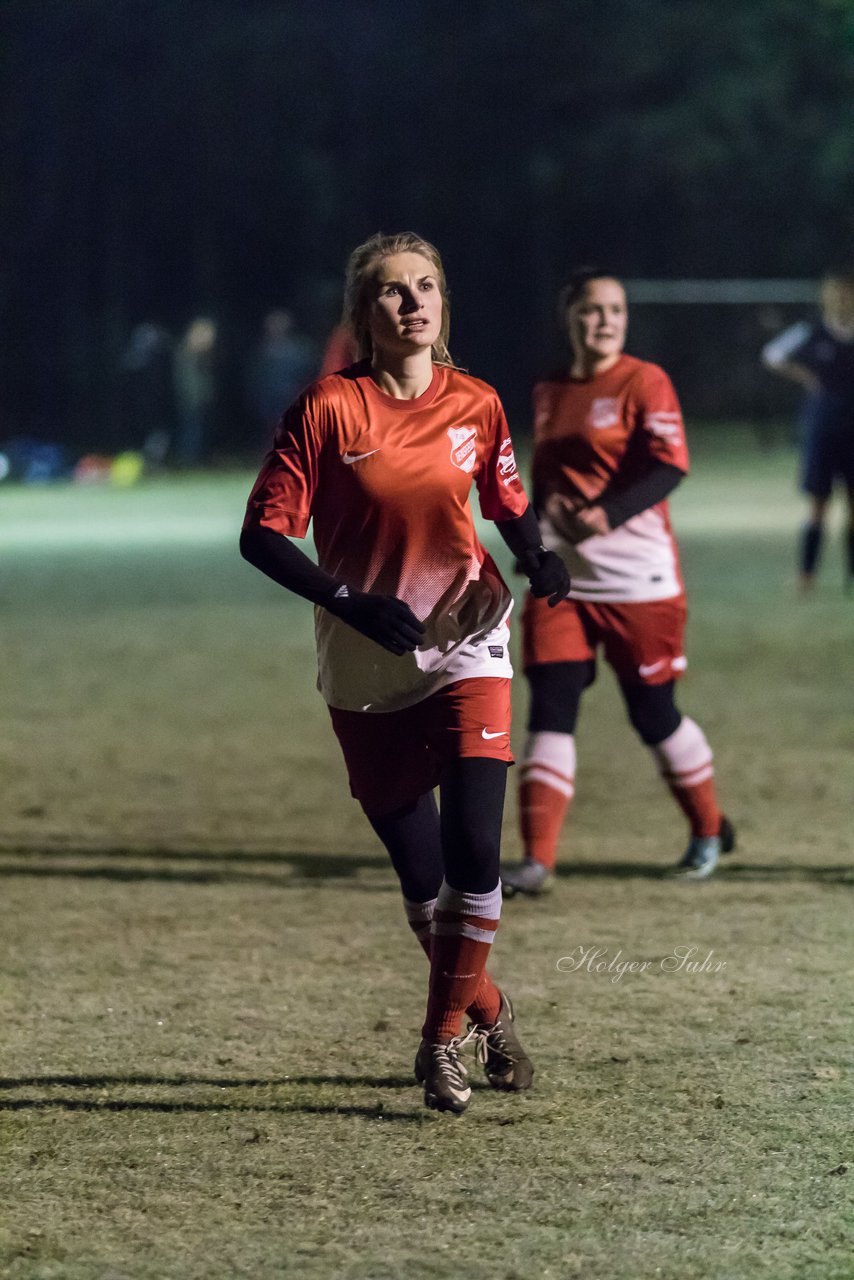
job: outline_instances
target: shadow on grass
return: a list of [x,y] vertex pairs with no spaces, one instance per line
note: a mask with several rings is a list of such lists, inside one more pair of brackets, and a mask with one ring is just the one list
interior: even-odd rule
[[742,882],[754,882],[761,883],[809,881],[823,883],[848,885],[854,888],[854,864],[841,864],[826,866],[787,864],[761,864],[747,862],[723,867],[725,878]]
[[[388,856],[383,853],[344,855],[295,851],[262,852],[193,852],[162,849],[147,850],[116,848],[69,847],[0,853],[0,877],[67,878],[132,882],[154,881],[189,884],[259,884],[283,888],[292,887],[306,881],[353,880],[353,888],[373,891],[398,889]],[[364,870],[389,872],[388,883],[359,884],[357,877]],[[282,872],[254,868],[253,864],[281,867]],[[203,864],[196,867],[180,865],[189,862]]]
[[[421,1112],[389,1109],[380,1101],[366,1105],[337,1102],[281,1101],[237,1101],[226,1098],[212,1102],[167,1098],[92,1098],[77,1096],[0,1098],[0,1112],[45,1111],[172,1114],[184,1112],[194,1114],[282,1114],[340,1115],[419,1123],[424,1119]],[[0,1089],[15,1090],[24,1088],[51,1089],[59,1087],[85,1090],[109,1087],[143,1086],[163,1090],[189,1087],[234,1090],[252,1088],[283,1088],[297,1086],[330,1086],[337,1089],[360,1087],[413,1090],[416,1084],[411,1077],[326,1075],[281,1077],[265,1079],[211,1078],[186,1075],[121,1075],[69,1075],[0,1078]]]
[[0,1077],[0,1088],[11,1089],[26,1087],[55,1087],[70,1086],[82,1088],[98,1088],[118,1086],[180,1087],[195,1086],[228,1089],[251,1088],[280,1088],[304,1085],[344,1087],[413,1088],[413,1076],[329,1075],[299,1075],[263,1078],[209,1077],[186,1074],[166,1075],[161,1074],[95,1075],[62,1074],[49,1076]]
[[367,1106],[336,1104],[289,1103],[281,1104],[236,1104],[125,1100],[43,1099],[33,1098],[0,1101],[0,1112],[37,1111],[54,1110],[97,1113],[193,1113],[297,1114],[362,1116],[366,1118],[421,1123],[421,1113],[389,1110],[381,1104]]
[[[227,852],[82,846],[22,849],[19,844],[8,852],[0,851],[0,878],[19,877],[106,880],[129,883],[153,881],[188,884],[258,884],[282,888],[295,887],[307,882],[352,881],[351,888],[369,891],[397,891],[398,886],[387,856],[384,852],[343,854],[283,850],[258,852],[237,849]],[[717,872],[713,881],[768,882],[810,881],[854,886],[854,865],[819,866],[792,864],[760,864],[725,860]],[[613,861],[597,863],[563,863],[555,869],[559,879],[629,879],[670,880],[672,866]],[[388,871],[388,880],[359,883],[358,876],[361,871]],[[192,867],[181,865],[192,862],[200,865]],[[263,870],[264,866],[283,870]]]
[[613,878],[617,879],[630,878],[663,879],[668,875],[668,868],[641,863],[631,862],[620,863],[612,862],[600,863],[560,864],[555,869],[556,877],[563,879],[594,878]]
[[[194,885],[254,884],[280,888],[294,888],[308,883],[349,880],[351,889],[371,892],[399,890],[388,858],[384,855],[337,855],[282,852],[274,855],[245,853],[225,854],[153,852],[70,849],[32,852],[25,855],[28,860],[8,861],[10,855],[0,852],[0,877],[60,878],[127,883],[154,882]],[[562,878],[624,878],[663,879],[668,875],[668,868],[637,863],[604,863],[558,866],[556,874]],[[364,883],[357,878],[362,870],[388,870],[388,882],[373,879]],[[289,870],[278,873],[240,864],[273,863]],[[169,864],[189,861],[211,864],[193,868]],[[76,860],[89,865],[74,865]]]
[[[832,866],[820,866],[789,864],[732,863],[727,860],[721,863],[710,883],[722,883],[728,881],[749,882],[787,882],[808,881],[854,885],[854,865],[840,864]],[[558,866],[555,871],[558,878],[574,879],[593,878],[640,878],[668,880],[676,887],[684,882],[672,875],[672,868],[631,863],[606,863],[596,864],[585,863]],[[688,881],[685,886],[696,887],[696,882]]]

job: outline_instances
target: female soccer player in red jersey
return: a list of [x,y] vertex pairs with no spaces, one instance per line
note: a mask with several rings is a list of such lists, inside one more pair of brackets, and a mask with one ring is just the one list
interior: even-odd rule
[[574,732],[582,693],[595,679],[595,656],[599,647],[617,675],[632,726],[652,752],[667,783],[690,823],[691,841],[677,869],[685,878],[700,879],[712,874],[720,854],[734,847],[734,830],[717,805],[710,747],[700,727],[676,708],[673,687],[687,665],[682,649],[686,607],[676,545],[671,531],[666,498],[687,472],[688,462],[681,411],[671,383],[661,368],[623,353],[627,323],[626,296],[619,279],[595,269],[577,271],[561,295],[560,312],[567,329],[572,355],[569,373],[538,384],[534,392],[533,502],[540,516],[544,544],[560,554],[572,575],[571,599],[558,610],[545,610],[529,595],[523,615],[524,663],[530,689],[529,734],[520,771],[520,813],[525,861],[501,872],[505,895],[539,893],[550,886],[561,825],[573,797],[576,757]]
[[[459,1113],[471,1097],[460,1055],[462,1016],[468,1011],[490,1084],[513,1091],[529,1087],[534,1070],[515,1033],[511,1003],[490,979],[484,966],[500,917],[499,846],[507,765],[511,762],[508,627],[511,595],[476,535],[467,498],[474,482],[482,510],[526,568],[534,594],[557,606],[570,588],[562,559],[542,547],[538,523],[520,484],[501,403],[493,389],[453,367],[448,351],[449,310],[444,271],[437,251],[419,236],[375,236],[353,252],[346,280],[345,315],[362,360],[313,384],[286,412],[250,497],[241,543],[242,554],[272,579],[315,603],[319,680],[346,761],[352,791],[387,850],[401,883],[409,924],[431,960],[427,1008],[415,1069],[429,1107]],[[290,539],[304,536],[311,520],[319,564],[313,563]]]

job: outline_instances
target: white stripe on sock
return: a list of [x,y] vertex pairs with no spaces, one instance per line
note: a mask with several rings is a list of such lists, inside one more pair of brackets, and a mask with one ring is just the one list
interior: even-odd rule
[[698,785],[714,776],[714,771],[711,762],[694,771],[679,774],[667,772],[663,774],[667,781],[676,787],[689,788]]
[[532,764],[522,770],[522,782],[539,781],[552,788],[568,798],[572,798],[574,794],[574,783],[572,779],[559,777],[555,771],[542,768]]
[[698,725],[687,716],[683,716],[678,728],[664,741],[650,749],[658,762],[660,770],[665,777],[671,776],[678,785],[694,785],[679,781],[683,777],[705,770],[711,770],[706,776],[713,776],[712,764],[713,756],[710,746],[703,732]]
[[465,921],[439,921],[433,920],[430,931],[436,936],[461,936],[491,944],[494,940],[496,931],[479,928]]

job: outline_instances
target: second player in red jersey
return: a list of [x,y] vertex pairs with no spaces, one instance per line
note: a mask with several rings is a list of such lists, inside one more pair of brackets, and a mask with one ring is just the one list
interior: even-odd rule
[[714,871],[719,855],[733,846],[732,828],[716,802],[711,748],[698,725],[677,710],[674,687],[686,666],[683,643],[686,607],[677,546],[671,528],[666,497],[689,470],[681,408],[670,380],[660,367],[624,354],[628,310],[623,286],[618,279],[596,270],[578,271],[562,294],[560,310],[573,354],[568,372],[540,383],[534,390],[533,492],[545,545],[560,554],[572,574],[571,599],[556,610],[543,611],[535,598],[527,597],[523,619],[525,668],[530,687],[529,735],[521,768],[520,815],[526,860],[502,873],[505,894],[542,892],[550,884],[561,826],[574,794],[576,753],[574,731],[583,690],[594,681],[596,652],[601,649],[618,678],[631,724],[651,751],[690,825],[691,840],[677,870],[687,878],[702,879]]
[[[431,961],[427,1007],[415,1068],[429,1107],[461,1113],[471,1095],[459,1053],[463,1013],[471,1019],[470,1035],[480,1042],[490,1085],[514,1091],[529,1087],[534,1069],[514,1030],[511,1004],[484,967],[500,916],[499,847],[507,765],[511,762],[508,633],[511,594],[477,536],[468,502],[474,486],[483,512],[527,569],[533,593],[557,606],[570,584],[562,559],[541,545],[539,526],[519,481],[504,415],[495,391],[454,367],[447,350],[449,304],[439,253],[419,236],[376,236],[354,251],[348,269],[345,320],[362,359],[310,386],[286,413],[251,494],[241,542],[244,556],[280,584],[315,603],[319,683],[347,764],[351,789],[387,850],[401,883],[408,922]],[[309,559],[290,539],[304,537],[312,523],[319,564]]]

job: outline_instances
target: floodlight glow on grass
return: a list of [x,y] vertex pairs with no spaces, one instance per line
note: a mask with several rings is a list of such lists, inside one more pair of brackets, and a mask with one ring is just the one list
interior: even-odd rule
[[49,550],[53,551],[76,550],[87,547],[115,548],[197,546],[232,542],[236,545],[240,524],[229,516],[196,517],[176,515],[158,519],[135,518],[94,518],[86,524],[68,524],[56,519],[41,520],[37,523],[21,520],[5,526],[2,533],[2,545],[8,549]]
[[236,544],[252,479],[248,474],[157,479],[127,489],[89,486],[59,485],[4,488],[4,518],[0,531],[0,545],[4,550],[61,552],[89,547],[124,549]]

